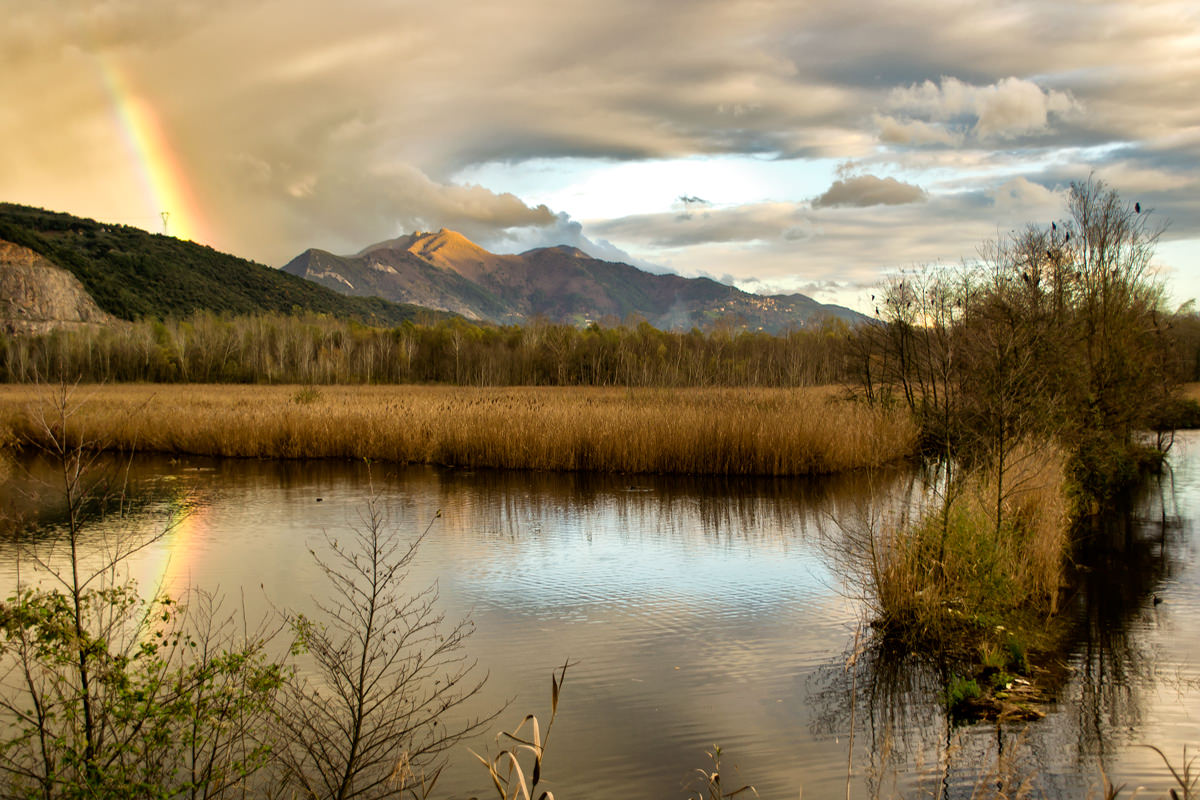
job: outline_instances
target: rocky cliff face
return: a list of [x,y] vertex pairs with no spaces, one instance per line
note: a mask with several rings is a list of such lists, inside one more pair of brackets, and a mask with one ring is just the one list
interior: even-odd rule
[[108,324],[112,318],[99,308],[77,278],[31,250],[0,239],[0,329],[7,333],[42,333],[55,327],[73,327],[92,324]]

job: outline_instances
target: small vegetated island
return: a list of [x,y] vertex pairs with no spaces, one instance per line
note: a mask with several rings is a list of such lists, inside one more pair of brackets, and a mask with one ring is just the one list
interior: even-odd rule
[[[436,780],[440,755],[484,723],[447,730],[435,712],[383,722],[377,713],[408,701],[385,687],[399,667],[434,671],[456,663],[466,624],[424,639],[440,622],[427,594],[381,609],[383,623],[351,614],[320,623],[296,614],[283,625],[323,671],[325,683],[299,683],[292,669],[269,658],[269,632],[233,636],[208,618],[197,628],[171,599],[140,600],[132,589],[80,572],[74,545],[109,495],[86,474],[98,450],[267,458],[342,458],[480,468],[742,475],[813,475],[919,461],[931,477],[921,507],[869,524],[842,519],[837,558],[863,588],[876,646],[926,654],[944,675],[946,704],[961,718],[1038,716],[1038,700],[1055,690],[1054,656],[1065,630],[1057,623],[1073,585],[1072,569],[1089,521],[1117,506],[1125,489],[1161,464],[1176,428],[1198,424],[1200,408],[1183,387],[1200,379],[1200,318],[1190,306],[1172,312],[1150,264],[1159,232],[1151,215],[1095,180],[1071,186],[1067,219],[1013,233],[969,265],[898,273],[877,294],[874,320],[840,314],[769,332],[754,319],[698,311],[687,331],[663,330],[643,321],[532,318],[516,325],[337,293],[292,275],[160,236],[15,206],[0,207],[0,232],[10,295],[0,358],[0,447],[45,449],[62,467],[70,558],[52,565],[59,589],[25,591],[2,605],[0,628],[21,695],[0,705],[13,738],[0,746],[0,765],[14,787],[43,796],[158,796],[155,792],[220,795],[259,771],[304,796],[369,796],[400,769],[406,781]],[[412,556],[382,539],[383,524],[373,508],[355,542],[322,567],[349,608],[378,601]],[[432,696],[452,709],[478,688],[472,672],[451,667],[455,687]],[[475,287],[467,305],[511,315],[520,298]],[[383,642],[414,637],[436,661],[396,661]],[[55,298],[34,297],[38,271],[55,273]],[[164,743],[182,743],[192,755],[163,758]],[[544,253],[504,269],[534,269]],[[604,267],[578,266],[598,282]],[[543,742],[524,750],[540,764]]]

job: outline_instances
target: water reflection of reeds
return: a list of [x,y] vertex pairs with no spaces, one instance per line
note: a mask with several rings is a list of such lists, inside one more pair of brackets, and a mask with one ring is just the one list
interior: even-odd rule
[[[75,518],[87,521],[78,531],[76,540],[81,549],[81,565],[91,568],[106,562],[117,554],[134,552],[149,542],[166,534],[203,502],[187,484],[162,473],[160,464],[151,465],[103,454],[90,463],[74,490]],[[25,581],[39,581],[48,577],[47,569],[61,567],[65,557],[66,533],[71,519],[62,468],[40,454],[14,459],[8,479],[0,485],[0,556],[4,556],[0,582],[6,593],[15,583],[18,570]]]

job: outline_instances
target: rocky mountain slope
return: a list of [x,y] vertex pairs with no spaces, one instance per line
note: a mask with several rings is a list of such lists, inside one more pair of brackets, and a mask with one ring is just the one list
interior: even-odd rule
[[32,250],[0,239],[0,330],[6,333],[39,334],[56,327],[76,327],[89,324],[104,324],[111,321],[111,317],[100,309],[76,277],[51,263]]
[[373,296],[450,311],[472,319],[506,323],[519,322],[541,315],[555,321],[582,324],[640,316],[661,329],[709,328],[718,324],[774,332],[817,324],[831,316],[855,325],[866,318],[842,306],[821,304],[802,294],[758,296],[709,279],[652,274],[627,264],[598,260],[575,248],[562,246],[536,249],[514,255],[493,254],[454,231],[444,229],[434,233],[417,233],[372,245],[353,255],[340,256],[317,249],[306,250],[282,269],[348,295]]

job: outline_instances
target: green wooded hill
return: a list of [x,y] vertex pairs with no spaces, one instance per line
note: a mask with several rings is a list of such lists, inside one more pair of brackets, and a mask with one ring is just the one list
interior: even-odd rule
[[303,278],[200,245],[128,226],[107,224],[79,217],[11,203],[0,203],[0,238],[28,248],[75,275],[103,310],[121,319],[183,317],[201,309],[218,313],[300,312],[319,313],[375,325],[395,325],[405,321],[432,321],[452,315],[418,306],[392,302],[375,297],[347,297]]

